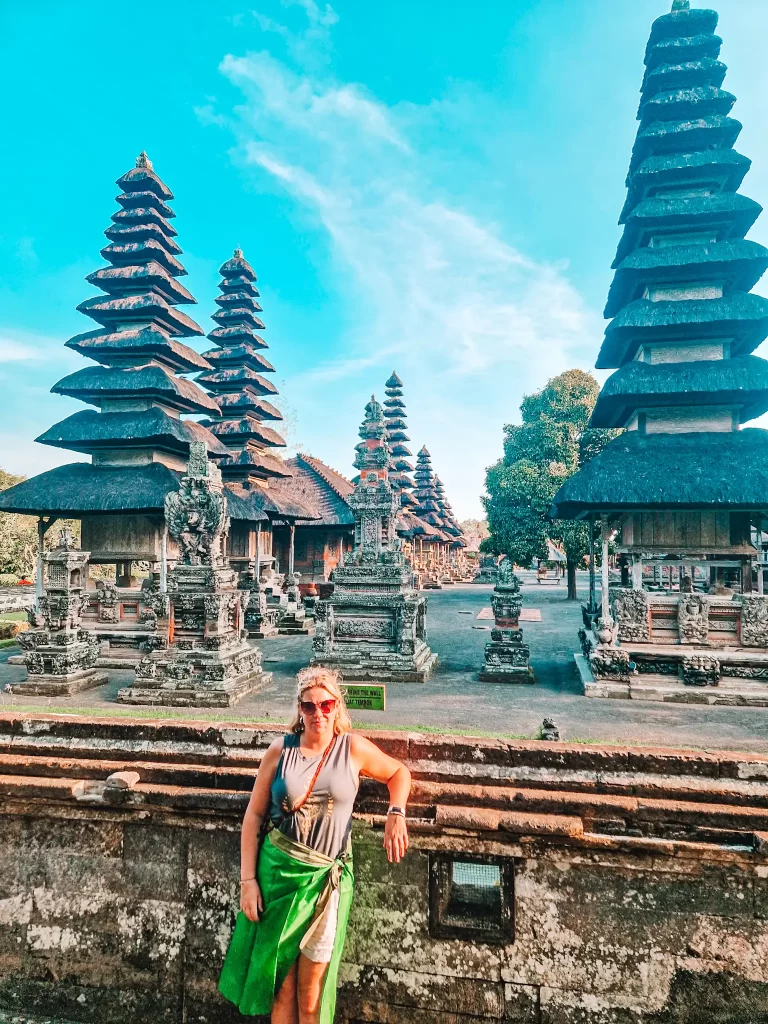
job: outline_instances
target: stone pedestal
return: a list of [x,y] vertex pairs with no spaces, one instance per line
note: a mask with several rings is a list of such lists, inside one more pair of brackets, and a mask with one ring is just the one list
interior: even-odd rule
[[688,590],[680,594],[654,593],[632,589],[619,589],[611,594],[612,617],[599,619],[592,631],[580,629],[579,636],[589,676],[582,675],[585,696],[682,703],[723,705],[768,706],[768,597],[762,595],[704,594]]
[[263,639],[277,633],[277,608],[269,607],[266,594],[261,584],[257,582],[247,593],[247,599],[245,615],[245,624],[249,639]]
[[58,546],[44,556],[45,571],[44,592],[38,600],[37,607],[27,614],[34,628],[19,634],[17,639],[24,653],[22,657],[28,673],[27,681],[9,685],[10,692],[34,696],[66,696],[103,684],[108,678],[106,673],[96,671],[95,666],[99,651],[99,640],[91,631],[81,628],[82,615],[89,602],[87,591],[88,553],[74,547],[70,530],[66,527],[61,530]]
[[356,467],[361,470],[359,481],[348,501],[355,515],[355,550],[347,562],[332,573],[333,591],[326,596],[321,587],[321,598],[316,607],[316,630],[312,663],[338,668],[347,681],[395,682],[426,682],[437,663],[437,657],[427,645],[425,624],[427,600],[413,588],[413,572],[403,555],[394,529],[399,501],[389,484],[387,470],[390,455],[381,407],[373,398],[366,408],[366,418],[360,429],[361,443],[357,446]]
[[229,523],[219,470],[207,460],[205,444],[195,441],[191,445],[187,475],[181,481],[180,490],[167,495],[165,512],[170,534],[179,542],[180,558],[175,568],[168,573],[167,594],[158,615],[159,635],[137,667],[135,682],[117,693],[120,703],[207,707],[230,707],[249,693],[265,688],[272,676],[261,670],[261,651],[248,645],[245,618],[249,595],[238,588],[238,574],[226,564],[222,553]]
[[509,561],[505,559],[499,571],[499,577],[491,598],[495,621],[490,640],[485,646],[485,664],[479,674],[479,681],[529,684],[535,681],[529,662],[529,646],[523,642],[523,633],[519,626],[519,617],[522,607],[522,598],[519,579],[513,574]]

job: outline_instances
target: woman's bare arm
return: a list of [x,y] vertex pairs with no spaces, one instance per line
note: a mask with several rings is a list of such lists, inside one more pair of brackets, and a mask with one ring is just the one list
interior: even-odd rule
[[263,908],[263,902],[256,878],[257,872],[259,836],[262,824],[269,811],[270,795],[271,787],[283,747],[284,738],[280,737],[272,743],[265,753],[260,764],[251,795],[243,820],[241,831],[241,861],[240,868],[241,890],[241,908],[251,920],[258,920],[258,914]]
[[[351,755],[360,773],[386,785],[388,789],[390,805],[405,809],[411,788],[411,774],[406,765],[387,754],[365,737],[353,732],[351,739]],[[389,860],[397,862],[404,856],[409,844],[405,818],[399,815],[388,815],[384,835],[384,846]]]

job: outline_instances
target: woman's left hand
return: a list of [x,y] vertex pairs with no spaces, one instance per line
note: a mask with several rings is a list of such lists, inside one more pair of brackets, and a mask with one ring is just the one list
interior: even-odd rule
[[409,844],[408,832],[405,818],[398,814],[389,814],[386,820],[383,845],[389,862],[399,862],[404,856]]

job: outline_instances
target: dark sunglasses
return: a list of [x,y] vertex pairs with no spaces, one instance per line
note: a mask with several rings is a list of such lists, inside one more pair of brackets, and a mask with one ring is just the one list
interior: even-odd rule
[[300,707],[302,712],[308,714],[313,714],[318,708],[324,716],[328,716],[334,709],[337,703],[337,699],[329,699],[321,701],[316,704],[310,701],[300,701]]

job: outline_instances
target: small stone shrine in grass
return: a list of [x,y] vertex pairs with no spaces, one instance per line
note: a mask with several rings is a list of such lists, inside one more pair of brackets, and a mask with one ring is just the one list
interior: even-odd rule
[[491,597],[494,619],[491,637],[485,648],[485,664],[478,675],[482,682],[531,683],[535,681],[529,662],[529,646],[523,642],[523,633],[518,624],[523,602],[519,578],[513,573],[511,562],[506,557],[499,568],[498,579]]
[[229,522],[220,471],[208,458],[204,443],[191,442],[188,467],[178,489],[166,496],[165,517],[169,531],[179,546],[179,559],[168,575],[167,602],[160,614],[166,616],[169,642],[142,659],[137,666],[135,682],[117,693],[122,703],[206,707],[229,707],[251,692],[262,689],[272,678],[261,670],[261,651],[248,645],[244,619],[248,593],[238,589],[238,577],[223,554]]
[[[586,695],[694,703],[768,705],[768,598],[762,593],[762,571],[753,576],[768,503],[768,430],[742,426],[768,410],[768,362],[752,353],[768,335],[768,299],[751,291],[768,267],[768,249],[745,237],[762,208],[738,190],[751,162],[733,149],[742,125],[730,115],[736,97],[721,87],[725,76],[714,10],[690,8],[689,0],[674,0],[671,11],[655,20],[646,50],[636,138],[630,161],[623,224],[605,316],[611,318],[596,366],[615,369],[602,388],[589,426],[624,431],[571,477],[555,495],[553,512],[558,518],[581,519],[601,523],[603,550],[602,610],[593,632],[582,631],[582,646],[590,664],[578,659]],[[613,538],[626,571],[619,586],[608,586],[608,544]]]
[[427,601],[413,586],[413,571],[402,553],[395,529],[400,499],[389,483],[388,471],[391,455],[386,439],[387,433],[381,405],[373,397],[367,406],[360,432],[361,441],[356,447],[355,465],[360,471],[359,480],[348,502],[355,516],[355,547],[352,555],[332,573],[333,592],[316,605],[316,631],[312,664],[331,666],[340,670],[345,680],[423,682],[428,679],[437,662],[437,657],[427,645],[425,620]]
[[44,555],[44,590],[37,600],[37,607],[28,613],[32,629],[19,634],[17,639],[23,651],[23,661],[28,673],[28,680],[9,686],[12,693],[36,696],[55,696],[68,695],[103,684],[108,680],[107,674],[94,670],[99,650],[99,640],[92,631],[81,628],[83,610],[90,604],[86,590],[89,553],[75,547],[70,529],[64,526],[61,530],[57,547]]

